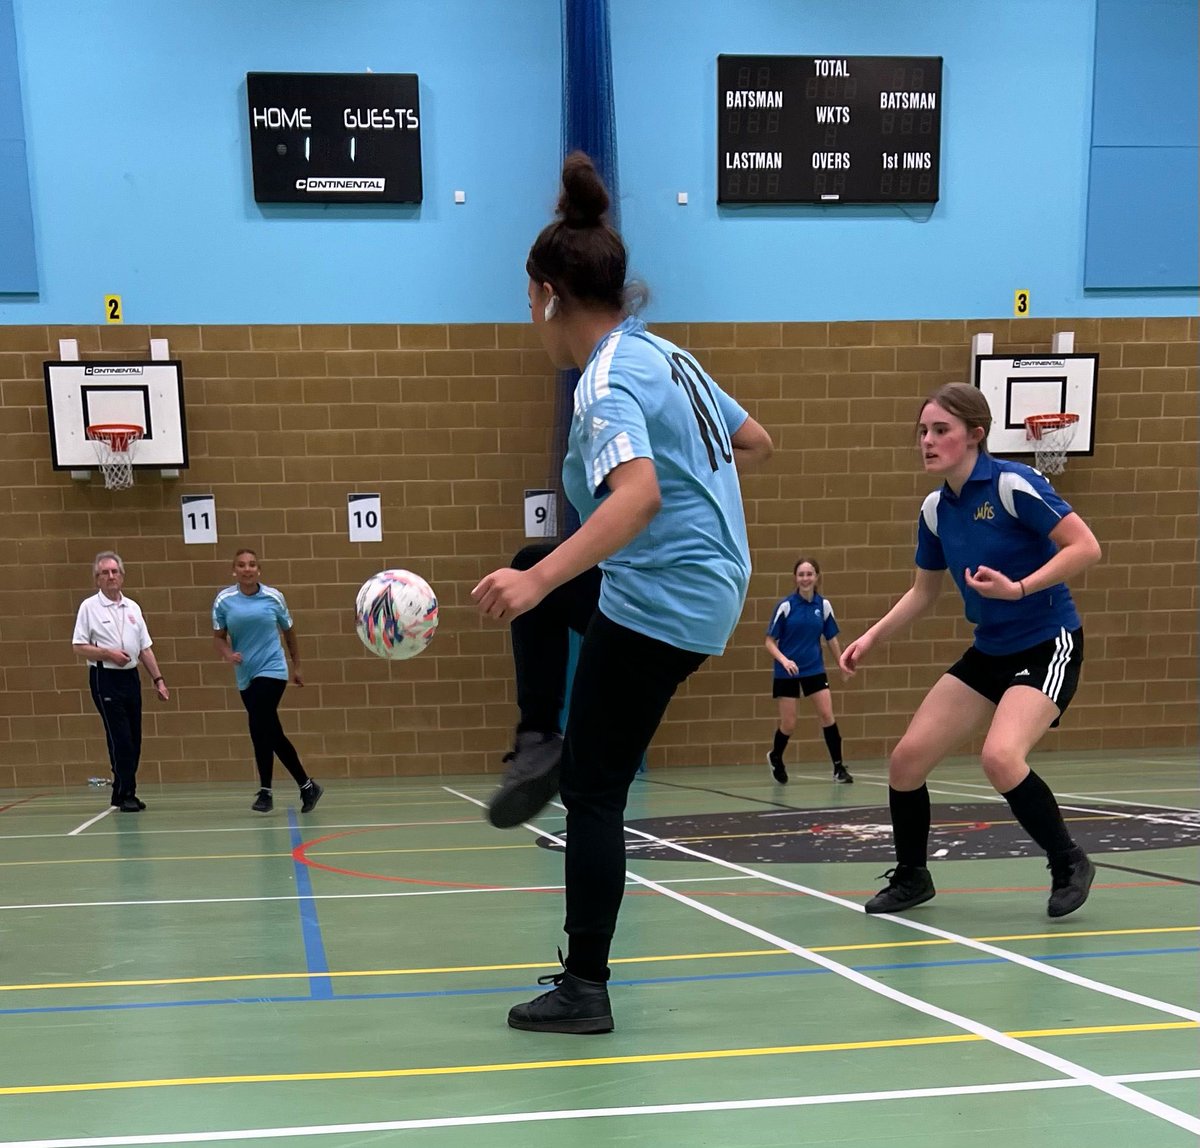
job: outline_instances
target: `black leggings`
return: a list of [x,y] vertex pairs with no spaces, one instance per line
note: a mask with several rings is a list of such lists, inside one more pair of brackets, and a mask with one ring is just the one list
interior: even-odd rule
[[[553,591],[538,606],[511,623],[521,729],[556,733],[563,701],[571,629],[584,635],[574,679],[564,744],[560,790],[567,811],[566,894],[567,969],[588,980],[607,980],[609,951],[625,886],[624,812],[630,787],[669,702],[680,684],[706,660],[705,654],[683,650],[615,623],[597,610],[602,574],[593,568]],[[554,548],[553,543],[526,547],[513,560],[513,567],[527,570]]]
[[[595,566],[550,592],[536,608],[517,617],[510,626],[515,667],[519,717],[518,732],[529,730],[545,733],[560,733],[560,716],[565,700],[570,631],[583,635],[597,609],[602,579],[601,571]],[[528,571],[555,548],[556,542],[525,547],[512,559],[512,567]]]
[[562,763],[560,793],[568,815],[565,869],[566,923],[569,945],[566,968],[587,980],[607,980],[608,955],[625,886],[625,847],[624,812],[630,787],[646,751],[678,686],[707,660],[705,654],[684,650],[621,626],[597,611],[584,637],[573,682]]
[[287,685],[286,680],[266,677],[255,677],[240,695],[248,714],[250,732],[261,787],[269,789],[272,785],[273,761],[275,755],[300,786],[309,779],[296,751],[284,732],[277,711]]

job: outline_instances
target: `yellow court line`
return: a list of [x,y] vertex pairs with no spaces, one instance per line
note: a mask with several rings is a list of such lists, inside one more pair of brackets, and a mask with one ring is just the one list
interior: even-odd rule
[[[551,1069],[697,1061],[798,1054],[928,1046],[984,1042],[982,1035],[966,1034],[800,1045],[729,1049],[542,1061],[394,1069],[192,1077],[1,1087],[0,1096],[69,1093],[206,1085],[410,1078]],[[1011,1038],[1026,1039],[1080,1035],[1159,1031],[1200,1027],[1197,1022],[1181,1021],[1139,1024],[1034,1030],[1007,1033]]]
[[[0,992],[110,987],[137,987],[280,980],[303,980],[312,977],[311,972],[283,972],[190,977],[41,983],[0,985]],[[331,971],[320,974],[330,979],[418,975],[435,975],[543,969],[550,967],[544,961],[467,966],[421,967],[394,969]],[[989,936],[970,939],[983,942],[994,942],[1171,933],[1200,931],[1200,926],[1176,926]],[[770,949],[651,955],[623,958],[611,958],[610,964],[617,965],[703,960],[712,960],[787,955],[791,950]],[[960,944],[956,939],[928,939],[809,947],[811,951],[821,953],[859,951]]]
[[[98,857],[0,862],[0,867],[118,863],[148,863],[172,861],[222,861],[238,859],[267,859],[271,858],[290,859],[293,851],[289,850],[258,854],[175,855],[138,857]],[[476,846],[435,847],[335,851],[321,850],[312,854],[315,861],[330,857],[361,856],[375,854],[416,854],[514,850],[529,848],[526,843],[504,845]]]

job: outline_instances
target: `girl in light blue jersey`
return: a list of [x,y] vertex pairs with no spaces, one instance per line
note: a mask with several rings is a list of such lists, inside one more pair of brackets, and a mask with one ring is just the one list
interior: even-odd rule
[[[542,980],[556,988],[509,1011],[510,1026],[537,1031],[597,1033],[614,1027],[607,991],[609,951],[625,883],[624,807],[633,778],[674,692],[711,654],[721,654],[742,610],[751,567],[737,469],[768,458],[772,449],[768,434],[682,349],[649,333],[625,308],[626,251],[622,239],[607,222],[608,193],[589,158],[576,152],[564,164],[558,218],[537,237],[527,262],[529,304],[534,325],[555,367],[581,369],[563,472],[564,489],[582,519],[579,530],[557,547],[524,554],[518,563],[485,576],[472,593],[484,616],[512,624],[520,723],[503,781],[489,803],[489,820],[503,828],[534,818],[559,786],[568,817],[565,865],[567,954],[563,972]],[[557,734],[569,629],[583,631],[566,730]]]
[[931,814],[926,778],[943,758],[980,729],[987,729],[980,762],[986,776],[1008,803],[1018,823],[1047,854],[1052,876],[1048,915],[1060,918],[1078,909],[1087,898],[1096,869],[1071,838],[1050,788],[1028,767],[1027,756],[1049,728],[1057,725],[1075,693],[1083,654],[1083,631],[1065,581],[1098,561],[1102,552],[1091,530],[1038,472],[1023,464],[992,459],[985,446],[992,414],[980,390],[963,384],[947,384],[924,402],[917,422],[918,439],[926,472],[944,478],[943,486],[925,499],[919,516],[915,583],[881,620],[844,650],[841,667],[852,674],[876,644],[908,626],[937,600],[947,568],[963,599],[967,618],[976,624],[974,645],[932,687],[889,758],[889,798],[898,865],[886,874],[890,884],[865,905],[870,913],[900,912],[929,900],[936,892],[926,863]]
[[244,548],[237,551],[233,565],[236,584],[217,592],[212,611],[214,646],[222,658],[234,667],[240,696],[246,711],[261,786],[251,807],[254,812],[267,813],[273,809],[272,773],[274,757],[278,757],[300,788],[301,812],[311,812],[323,794],[323,788],[308,776],[292,743],[284,733],[277,711],[290,677],[280,635],[292,660],[291,680],[298,686],[304,685],[293,621],[281,591],[260,582],[260,571],[255,551]]

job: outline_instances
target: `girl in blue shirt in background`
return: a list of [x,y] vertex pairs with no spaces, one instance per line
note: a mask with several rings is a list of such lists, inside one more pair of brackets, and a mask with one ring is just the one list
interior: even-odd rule
[[768,761],[773,777],[781,784],[787,783],[788,776],[782,755],[795,729],[798,699],[801,695],[812,700],[832,762],[834,781],[844,784],[854,783],[842,760],[842,739],[834,716],[828,678],[825,671],[821,643],[823,637],[836,661],[842,655],[837,636],[839,630],[831,603],[819,593],[820,569],[817,560],[803,557],[796,562],[793,572],[795,591],[776,605],[764,644],[774,660],[773,697],[778,700],[778,724]]
[[281,591],[261,583],[257,555],[252,549],[238,549],[232,566],[237,583],[218,592],[213,604],[212,619],[215,647],[222,658],[234,666],[241,699],[246,708],[260,786],[251,810],[265,814],[273,809],[272,772],[276,755],[300,787],[301,812],[311,812],[323,794],[323,788],[307,775],[296,750],[284,732],[277,713],[289,676],[280,638],[281,632],[292,661],[291,679],[298,687],[303,685],[294,625]]
[[[590,160],[578,151],[565,160],[557,219],[538,235],[527,260],[529,306],[535,328],[555,368],[580,368],[563,476],[565,493],[581,516],[581,528],[558,546],[486,576],[471,593],[484,616],[512,624],[520,725],[504,779],[489,803],[488,818],[502,828],[533,818],[560,787],[567,814],[565,888],[568,949],[563,972],[542,980],[556,988],[509,1011],[510,1026],[535,1031],[598,1033],[614,1028],[607,990],[609,952],[625,884],[624,810],[630,786],[673,693],[710,655],[721,653],[741,613],[751,570],[737,469],[770,457],[771,439],[681,348],[652,335],[626,311],[626,249],[607,219],[609,194]],[[569,629],[583,630],[565,734],[557,735]]]
[[924,500],[919,517],[915,583],[882,619],[846,648],[840,666],[852,674],[876,645],[910,624],[936,602],[947,568],[964,601],[966,617],[975,624],[974,644],[930,689],[889,759],[889,793],[897,866],[886,874],[890,884],[866,904],[867,913],[901,912],[931,899],[936,893],[926,863],[931,814],[926,778],[944,757],[983,727],[987,731],[980,759],[985,775],[1009,805],[1018,823],[1048,855],[1052,879],[1047,914],[1061,918],[1086,902],[1096,869],[1070,836],[1050,788],[1027,764],[1027,757],[1049,728],[1057,725],[1075,693],[1083,656],[1083,632],[1066,581],[1100,560],[1101,549],[1091,530],[1037,471],[1023,464],[993,459],[985,447],[992,416],[986,399],[974,386],[945,384],[923,403],[916,430],[926,472],[944,478],[944,484]]

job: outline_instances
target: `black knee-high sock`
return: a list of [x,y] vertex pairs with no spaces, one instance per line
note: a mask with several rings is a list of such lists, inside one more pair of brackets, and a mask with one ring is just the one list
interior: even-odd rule
[[889,800],[897,862],[902,865],[924,868],[927,864],[928,841],[931,822],[931,812],[928,788],[924,784],[914,791],[899,791],[889,786]]
[[1046,784],[1037,774],[1031,770],[1025,779],[1015,787],[1002,795],[1008,803],[1016,819],[1033,840],[1048,854],[1062,853],[1074,848],[1074,843],[1065,824],[1053,793]]
[[842,765],[842,739],[836,722],[827,727],[822,727],[822,731],[834,768]]
[[790,740],[790,735],[784,734],[778,727],[774,735],[774,742],[772,755],[778,758],[782,758],[782,755]]

